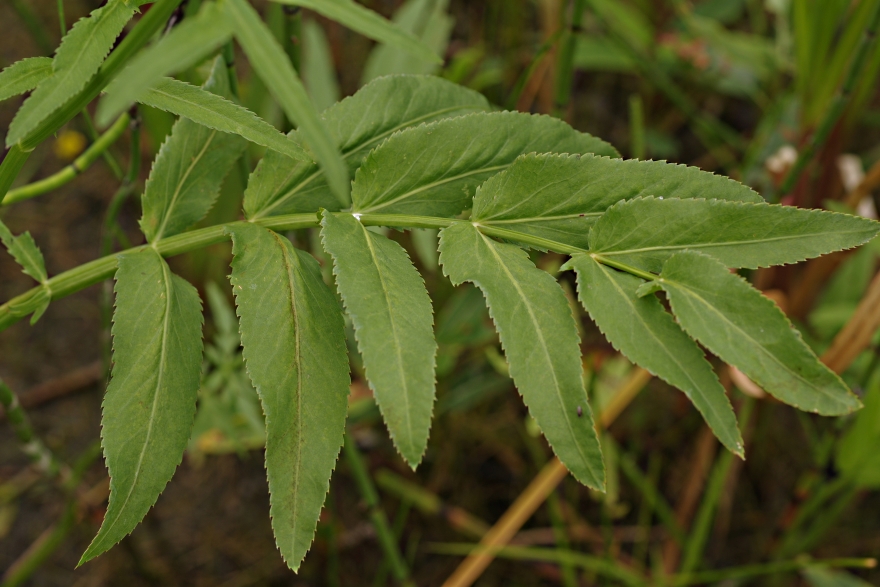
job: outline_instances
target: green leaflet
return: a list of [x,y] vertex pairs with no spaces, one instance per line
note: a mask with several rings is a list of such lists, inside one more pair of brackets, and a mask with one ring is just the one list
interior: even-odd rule
[[610,159],[602,157],[541,154],[529,154],[517,159],[507,171],[492,178],[480,187],[474,201],[471,219],[486,225],[513,230],[582,248],[588,248],[589,229],[608,208],[619,201],[650,195],[680,199],[703,198],[749,202],[764,202],[758,194],[746,186],[724,177],[701,171],[696,168],[656,161]]
[[259,394],[266,418],[266,467],[271,497],[271,518],[277,545],[290,567],[296,570],[310,546],[343,440],[349,388],[348,361],[341,309],[336,298],[323,282],[319,265],[308,253],[295,249],[287,239],[262,227],[246,223],[230,229],[233,239],[232,284],[238,310],[243,351],[248,373]]
[[437,63],[442,63],[441,59],[419,39],[415,37],[410,33],[403,30],[377,13],[362,6],[351,0],[274,0],[280,3],[303,7],[314,11],[329,19],[339,23],[374,40],[394,46],[399,50],[404,50],[426,61]]
[[135,3],[128,0],[110,0],[106,5],[93,11],[87,18],[79,20],[62,40],[53,59],[53,74],[41,82],[19,110],[10,125],[6,139],[6,147],[20,142],[47,116],[62,106],[86,85],[99,68],[125,25],[135,12]]
[[383,236],[367,230],[353,215],[336,216],[324,213],[322,221],[322,237],[325,250],[332,255],[338,289],[353,323],[368,380],[395,446],[413,469],[420,461],[426,448],[435,393],[435,359],[437,347],[432,328],[432,306],[421,277],[400,245]]
[[341,94],[329,43],[321,25],[312,20],[304,20],[302,24],[302,77],[309,96],[318,111],[323,111],[339,101]]
[[100,102],[96,117],[99,125],[105,126],[130,106],[144,92],[165,76],[187,69],[203,60],[231,38],[232,32],[225,16],[214,2],[204,4],[196,16],[184,20],[156,43],[133,58],[128,66],[106,88],[106,95]]
[[826,415],[846,414],[861,407],[861,402],[849,390],[840,378],[820,362],[776,305],[712,257],[696,252],[687,251],[674,254],[665,264],[658,283],[666,292],[673,311],[685,331],[722,359],[738,368],[766,391],[784,402],[803,410]]
[[665,260],[675,253],[685,249],[706,253],[716,258],[728,267],[755,268],[797,262],[834,251],[858,246],[873,238],[878,233],[878,222],[857,216],[785,206],[698,199],[684,200],[647,197],[614,204],[596,223],[590,232],[589,249],[603,257],[648,271],[659,272]]
[[[436,77],[407,75],[381,78],[365,86],[355,94],[334,105],[324,112],[323,121],[344,156],[351,178],[369,151],[393,133],[406,127],[446,117],[487,110],[489,106],[485,98],[478,93]],[[245,193],[244,206],[247,217],[253,219],[273,215],[313,211],[321,207],[330,210],[339,210],[342,206],[329,192],[323,172],[316,164],[298,162],[275,152],[267,152],[251,176]],[[298,136],[295,130],[290,136]]]
[[440,261],[444,272],[457,285],[469,280],[482,289],[505,351],[511,375],[524,400],[557,456],[579,481],[595,489],[604,490],[605,478],[600,448],[583,379],[578,335],[570,306],[561,288],[549,274],[536,268],[523,250],[514,245],[499,243],[483,235],[470,223],[459,223],[440,231]]
[[564,267],[577,271],[579,299],[609,341],[631,360],[684,392],[703,416],[718,438],[729,450],[742,457],[744,449],[736,418],[729,401],[710,364],[693,340],[686,335],[665,310],[656,296],[638,297],[635,291],[644,280],[602,265],[586,254],[574,255]]
[[51,291],[47,284],[48,277],[43,256],[30,233],[26,232],[18,236],[14,236],[5,224],[0,220],[0,240],[10,254],[21,267],[24,273],[39,282],[44,286],[41,294],[30,303],[20,307],[12,308],[16,315],[22,315],[33,314],[29,324],[34,325],[47,309],[51,300]]
[[[407,0],[395,13],[392,20],[401,29],[417,37],[436,55],[442,58],[446,51],[454,24],[454,20],[447,12],[449,0]],[[412,74],[434,74],[442,63],[437,60],[427,60],[412,53],[401,51],[393,45],[382,42],[372,50],[364,67],[362,84],[384,75],[405,73]]]
[[47,57],[32,57],[19,60],[0,71],[0,102],[33,89],[43,80],[52,75],[52,59]]
[[304,143],[310,147],[316,160],[324,171],[331,192],[343,206],[348,205],[350,188],[346,167],[339,150],[316,110],[289,59],[268,28],[247,0],[221,0],[236,37],[247,56],[252,67],[277,101],[287,116],[298,128],[298,132]]
[[201,303],[195,288],[171,272],[166,262],[152,248],[119,255],[116,276],[116,302],[113,322],[113,366],[111,379],[103,403],[102,442],[111,480],[109,505],[100,530],[81,558],[81,564],[106,551],[132,531],[152,506],[180,463],[186,447],[194,417],[200,378],[202,354],[202,324]]
[[473,114],[408,129],[394,135],[372,152],[357,171],[352,193],[353,210],[364,213],[408,214],[442,216],[455,216],[467,206],[477,186],[488,178],[509,167],[519,155],[535,151],[541,152],[596,153],[601,155],[618,156],[610,145],[590,135],[578,132],[562,121],[547,116],[510,112]]
[[[149,242],[154,243],[164,238],[181,232],[204,217],[216,201],[222,182],[247,145],[245,140],[238,136],[218,131],[196,123],[186,118],[182,118],[175,122],[171,133],[161,147],[146,183],[142,201],[143,213],[140,225]],[[230,94],[228,74],[222,58],[218,57],[214,62],[211,75],[203,88],[207,91],[228,98]]]
[[181,81],[169,78],[162,78],[157,84],[139,96],[138,101],[149,106],[181,116],[212,129],[239,135],[252,142],[277,151],[291,157],[305,161],[311,161],[304,149],[296,142],[286,137],[276,129],[247,109],[221,97]]

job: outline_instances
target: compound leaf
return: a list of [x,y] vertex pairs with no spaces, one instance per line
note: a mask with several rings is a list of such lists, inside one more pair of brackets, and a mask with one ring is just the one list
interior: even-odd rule
[[711,255],[729,267],[755,268],[797,262],[834,251],[858,246],[873,238],[878,233],[878,222],[857,216],[786,206],[697,199],[684,200],[647,197],[621,202],[611,207],[593,226],[589,240],[590,251],[607,258],[649,271],[659,272],[665,260],[675,253],[685,249],[702,252]]
[[52,75],[52,59],[47,57],[32,57],[19,60],[0,71],[0,101],[4,100],[31,90],[37,86],[41,81]]
[[340,203],[348,205],[350,188],[347,170],[338,148],[308,96],[306,90],[284,51],[253,7],[245,0],[222,0],[228,18],[237,39],[248,57],[250,64],[291,121],[297,125],[299,137],[308,145],[325,173],[330,190]]
[[107,4],[95,10],[87,17],[78,21],[61,41],[52,62],[53,74],[41,82],[19,110],[10,125],[6,140],[7,148],[23,139],[47,116],[62,106],[86,85],[100,67],[126,23],[130,20],[135,11],[136,3],[130,0],[110,0]]
[[480,187],[474,201],[471,219],[483,225],[500,227],[587,249],[589,229],[608,208],[619,201],[650,195],[666,198],[710,198],[735,201],[762,202],[762,197],[746,186],[724,177],[701,171],[696,168],[656,161],[625,160],[591,156],[530,154],[517,159],[508,170],[493,177]]
[[202,355],[202,324],[201,303],[195,288],[171,272],[167,264],[154,249],[119,255],[116,276],[116,300],[113,329],[114,361],[111,378],[103,403],[102,442],[111,480],[109,504],[100,530],[80,560],[81,564],[106,551],[132,531],[152,506],[180,463],[193,423],[200,380]]
[[206,90],[172,78],[163,78],[151,88],[140,95],[138,101],[149,106],[181,116],[212,129],[239,135],[252,142],[280,152],[290,157],[306,161],[311,160],[300,144],[285,136],[276,129],[247,109]]
[[102,126],[108,124],[133,103],[140,95],[163,77],[187,69],[203,60],[231,38],[232,31],[224,15],[214,2],[203,4],[197,16],[185,19],[158,42],[133,58],[130,63],[106,88],[106,96],[102,99],[97,112],[97,123]]
[[419,39],[386,19],[377,13],[358,4],[352,0],[274,0],[280,3],[303,7],[314,11],[329,19],[337,22],[372,39],[408,52],[426,61],[433,63],[442,63],[441,59],[426,45]]
[[[161,147],[146,183],[142,201],[143,213],[140,224],[148,241],[152,243],[181,232],[204,217],[216,201],[222,182],[247,145],[246,141],[239,136],[222,132],[196,123],[186,118],[182,118],[175,122],[171,133]],[[230,94],[227,70],[221,57],[217,57],[214,63],[211,74],[203,88],[208,92],[228,98]]]
[[577,273],[578,293],[580,301],[612,345],[634,362],[684,392],[703,416],[707,423],[722,443],[735,454],[744,455],[743,443],[732,407],[710,364],[694,341],[685,334],[655,296],[637,297],[636,290],[644,281],[636,277],[602,265],[588,254],[574,255],[564,268],[573,268]]
[[271,497],[271,519],[277,545],[287,563],[296,570],[310,546],[343,440],[349,387],[348,364],[342,313],[336,298],[323,282],[318,264],[308,253],[295,249],[287,239],[267,229],[249,223],[229,228],[233,239],[232,284],[237,306],[243,351],[248,373],[259,394],[266,418],[266,467]]
[[367,378],[397,449],[413,468],[418,464],[426,448],[435,393],[435,359],[437,347],[432,328],[432,306],[421,277],[402,247],[394,241],[366,229],[354,216],[324,213],[322,223],[322,236],[324,247],[332,256],[338,289],[353,323]]
[[[410,126],[439,119],[489,109],[488,101],[478,93],[436,77],[426,76],[401,75],[381,78],[368,84],[352,96],[341,101],[324,112],[323,121],[339,148],[347,165],[350,179],[371,149],[397,131]],[[268,152],[251,175],[245,195],[244,206],[247,217],[253,219],[271,215],[313,211],[321,207],[330,210],[342,209],[341,205],[328,190],[324,173],[316,164],[294,161],[278,152]],[[298,137],[295,130],[290,136]]]
[[467,206],[478,185],[493,175],[508,168],[520,154],[534,152],[596,153],[601,155],[618,156],[610,145],[590,135],[578,132],[562,121],[551,117],[512,112],[470,114],[408,129],[394,135],[372,152],[357,171],[352,191],[353,209],[361,213],[410,214],[441,216],[455,216]]
[[685,331],[726,362],[738,368],[766,391],[784,402],[803,410],[826,415],[846,414],[861,407],[861,403],[837,375],[820,362],[776,305],[714,258],[697,252],[686,251],[674,254],[664,265],[659,283],[665,291],[675,315]]
[[583,379],[578,335],[571,308],[561,288],[549,274],[536,268],[523,250],[514,245],[499,243],[483,235],[471,223],[459,223],[440,231],[440,260],[444,273],[457,285],[470,280],[483,291],[510,367],[510,373],[526,404],[558,457],[579,481],[595,489],[603,490],[605,482],[601,452]]

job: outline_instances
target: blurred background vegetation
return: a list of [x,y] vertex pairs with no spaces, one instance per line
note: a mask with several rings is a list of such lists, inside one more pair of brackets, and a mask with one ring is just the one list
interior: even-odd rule
[[[298,575],[288,571],[273,544],[262,460],[263,422],[255,393],[244,373],[234,316],[225,284],[230,252],[227,244],[172,260],[176,269],[200,288],[208,310],[206,357],[199,409],[187,458],[143,524],[120,546],[76,571],[76,562],[102,519],[108,481],[96,448],[108,355],[110,286],[96,287],[55,302],[36,326],[20,323],[0,334],[0,377],[18,391],[42,440],[71,470],[72,481],[59,485],[28,463],[8,426],[0,424],[0,569],[2,585],[441,585],[501,516],[522,516],[477,585],[807,585],[814,587],[880,584],[880,574],[870,558],[880,552],[880,359],[874,332],[880,319],[879,243],[794,266],[753,271],[748,278],[783,307],[809,344],[862,395],[867,408],[849,417],[821,419],[770,400],[743,376],[718,362],[718,369],[741,419],[748,461],[726,455],[684,395],[632,366],[611,348],[579,306],[585,372],[595,407],[609,429],[602,436],[610,485],[603,496],[567,478],[537,494],[533,480],[549,470],[552,454],[516,393],[480,292],[471,286],[454,289],[437,269],[436,234],[426,230],[393,234],[419,264],[434,302],[438,343],[438,399],[427,457],[415,473],[396,455],[366,387],[349,326],[353,378],[349,417],[350,442],[337,468],[315,542]],[[320,110],[376,77],[394,73],[432,73],[480,91],[497,107],[550,115],[612,142],[627,157],[676,161],[744,181],[773,202],[877,217],[880,176],[880,46],[869,42],[875,0],[364,0],[366,4],[424,40],[445,60],[440,68],[360,36],[312,13],[255,2],[304,78]],[[50,275],[144,240],[137,229],[142,182],[174,119],[164,113],[141,106],[134,125],[93,166],[59,190],[0,210],[13,232],[31,231],[45,252]],[[99,5],[99,0],[6,0],[0,4],[0,68],[26,56],[51,55],[63,29]],[[97,136],[88,118],[77,117],[29,159],[17,186],[51,176],[75,159]],[[290,126],[243,58],[237,61],[242,103],[285,131]],[[231,171],[218,204],[204,225],[238,218],[245,176],[262,154],[253,145],[244,164]],[[6,300],[30,287],[5,254],[0,257],[0,296]],[[330,274],[314,231],[290,233],[296,245],[312,251]],[[387,516],[395,538],[383,547],[371,520]],[[0,128],[7,127],[21,99],[0,103]],[[535,258],[541,267],[555,274],[563,257],[551,254]],[[143,172],[121,188],[122,171],[135,162]],[[176,18],[195,13],[200,2],[188,0]],[[198,67],[181,77],[197,83],[206,73]],[[560,274],[564,289],[573,293],[573,277]]]

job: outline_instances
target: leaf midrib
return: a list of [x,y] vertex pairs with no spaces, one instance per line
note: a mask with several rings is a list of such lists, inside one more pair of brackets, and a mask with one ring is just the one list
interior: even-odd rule
[[[350,150],[342,152],[342,159],[347,160],[352,156],[379,142],[383,139],[400,130],[417,124],[422,121],[464,108],[460,105],[435,111],[409,120],[379,134],[362,143],[353,146]],[[271,215],[271,211],[288,201],[316,178],[325,174],[316,164],[317,169],[291,190],[280,197],[251,217],[251,221]],[[280,191],[285,189],[286,185]]]
[[495,248],[494,242],[478,230],[476,231],[483,240],[486,247],[490,250],[526,307],[530,319],[540,342],[540,346],[546,358],[550,373],[553,379],[555,396],[563,413],[566,426],[576,448],[583,462],[589,469],[594,478],[598,478],[590,463],[589,459],[585,456],[579,442],[577,440],[577,436],[565,411],[565,403],[561,395],[561,389],[544,336],[533,310],[518,281],[513,275]]

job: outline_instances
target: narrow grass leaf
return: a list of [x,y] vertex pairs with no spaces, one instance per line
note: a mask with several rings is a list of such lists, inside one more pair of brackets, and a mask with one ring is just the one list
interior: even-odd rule
[[[341,152],[351,179],[369,151],[397,131],[415,125],[448,117],[488,110],[489,106],[485,98],[478,93],[436,77],[407,75],[380,78],[368,84],[356,93],[331,107],[322,114],[323,121]],[[278,152],[268,152],[251,175],[244,199],[244,208],[248,218],[255,219],[271,215],[313,211],[321,207],[330,210],[340,210],[343,206],[329,191],[324,173],[316,164],[294,161]],[[295,130],[291,136],[299,137]]]
[[0,240],[10,254],[21,267],[23,272],[42,284],[48,279],[43,256],[29,231],[15,237],[5,224],[0,220]]
[[310,148],[316,160],[324,171],[330,190],[341,204],[347,205],[350,197],[350,185],[348,173],[338,147],[308,96],[306,90],[284,51],[252,6],[245,0],[222,0],[228,18],[237,38],[248,58],[251,66],[278,102],[289,119],[297,126],[299,138]]
[[436,63],[443,62],[425,43],[375,12],[351,0],[274,0],[283,4],[298,6],[312,10],[361,34],[376,41],[391,45],[400,50],[406,51],[426,61]]
[[295,249],[288,239],[264,228],[249,224],[230,229],[233,240],[232,284],[240,320],[241,339],[248,373],[259,394],[266,418],[266,467],[269,484],[272,525],[278,547],[289,566],[296,571],[310,546],[343,440],[349,388],[348,363],[342,311],[336,298],[323,282],[319,265],[308,253]]
[[474,200],[472,218],[485,225],[497,226],[587,249],[589,229],[609,207],[620,201],[651,195],[666,198],[711,198],[731,201],[764,202],[760,196],[748,187],[728,178],[701,171],[696,168],[662,162],[612,159],[602,157],[543,154],[530,154],[521,157],[505,172],[494,177],[481,186]]
[[659,272],[663,264],[672,254],[685,249],[702,252],[714,257],[729,267],[755,268],[798,262],[824,254],[861,245],[877,235],[879,223],[859,216],[786,206],[699,199],[682,200],[647,197],[621,202],[613,206],[597,221],[590,234],[589,249],[604,257],[652,272]]
[[128,66],[106,87],[106,95],[100,102],[96,117],[99,125],[105,126],[134,103],[142,93],[159,81],[164,76],[169,76],[197,64],[213,53],[231,38],[232,32],[225,16],[214,2],[203,4],[198,14],[184,20],[156,43],[133,58]]
[[861,403],[837,375],[820,362],[785,316],[773,302],[713,258],[698,252],[686,251],[674,254],[665,264],[658,282],[666,292],[673,311],[685,331],[726,362],[738,368],[766,391],[782,401],[800,409],[830,416],[849,413],[861,407]]
[[45,118],[63,105],[83,88],[97,71],[113,46],[114,42],[134,13],[137,3],[131,0],[110,0],[107,4],[95,10],[87,17],[78,21],[62,40],[53,59],[53,74],[41,82],[19,110],[10,125],[6,140],[7,147],[20,142]]
[[324,213],[322,223],[322,236],[324,247],[333,258],[337,287],[353,323],[367,378],[395,445],[413,469],[420,461],[426,448],[435,394],[435,359],[437,348],[432,327],[432,307],[423,280],[402,247],[394,241],[368,230],[353,216]]
[[352,196],[355,210],[365,213],[384,213],[455,216],[468,206],[478,185],[490,177],[508,168],[519,155],[532,152],[594,153],[617,157],[617,152],[608,144],[588,134],[578,132],[562,121],[551,117],[513,112],[471,114],[405,130],[393,136],[371,153],[356,173]]
[[0,71],[0,102],[33,89],[42,81],[52,75],[52,59],[47,57],[33,57],[21,59]]
[[305,20],[302,24],[302,77],[309,96],[318,111],[323,111],[330,107],[340,99],[341,92],[329,42],[322,26],[313,20]]
[[526,404],[557,456],[580,482],[599,490],[604,490],[605,476],[599,443],[583,379],[579,339],[571,308],[561,288],[551,276],[533,265],[525,251],[514,245],[499,243],[483,235],[471,223],[461,223],[442,230],[440,238],[440,262],[446,275],[457,285],[467,281],[472,282],[483,291],[508,361],[511,375]]
[[111,379],[103,402],[102,443],[111,481],[109,504],[100,530],[81,558],[80,565],[108,550],[133,530],[152,506],[180,463],[188,441],[195,414],[202,362],[202,324],[201,303],[195,288],[171,272],[166,263],[153,248],[119,255],[116,276],[116,299],[113,329],[113,366]]
[[[239,136],[219,131],[196,123],[186,118],[182,118],[175,122],[171,133],[161,147],[146,183],[142,202],[143,214],[140,225],[149,242],[153,243],[181,232],[204,217],[216,201],[222,182],[248,144]],[[222,58],[218,57],[214,62],[211,74],[204,86],[204,90],[226,98],[230,97],[228,74]]]
[[692,339],[685,334],[655,296],[637,297],[636,290],[645,281],[602,265],[589,255],[580,254],[575,256],[562,268],[571,268],[577,272],[578,296],[584,307],[612,345],[635,363],[684,392],[700,412],[717,437],[729,450],[742,457],[744,449],[735,414],[721,384],[703,353]]
[[836,446],[836,459],[835,464],[842,476],[847,478],[860,488],[880,489],[880,453],[877,449],[880,444],[880,379],[875,371],[868,383],[864,399],[864,408],[855,416],[855,420],[847,429]]
[[184,117],[209,128],[241,136],[250,141],[302,161],[311,161],[310,157],[298,143],[285,136],[276,129],[249,110],[221,97],[200,88],[181,81],[169,78],[162,78],[155,86],[149,89],[139,97],[138,101],[149,106]]

